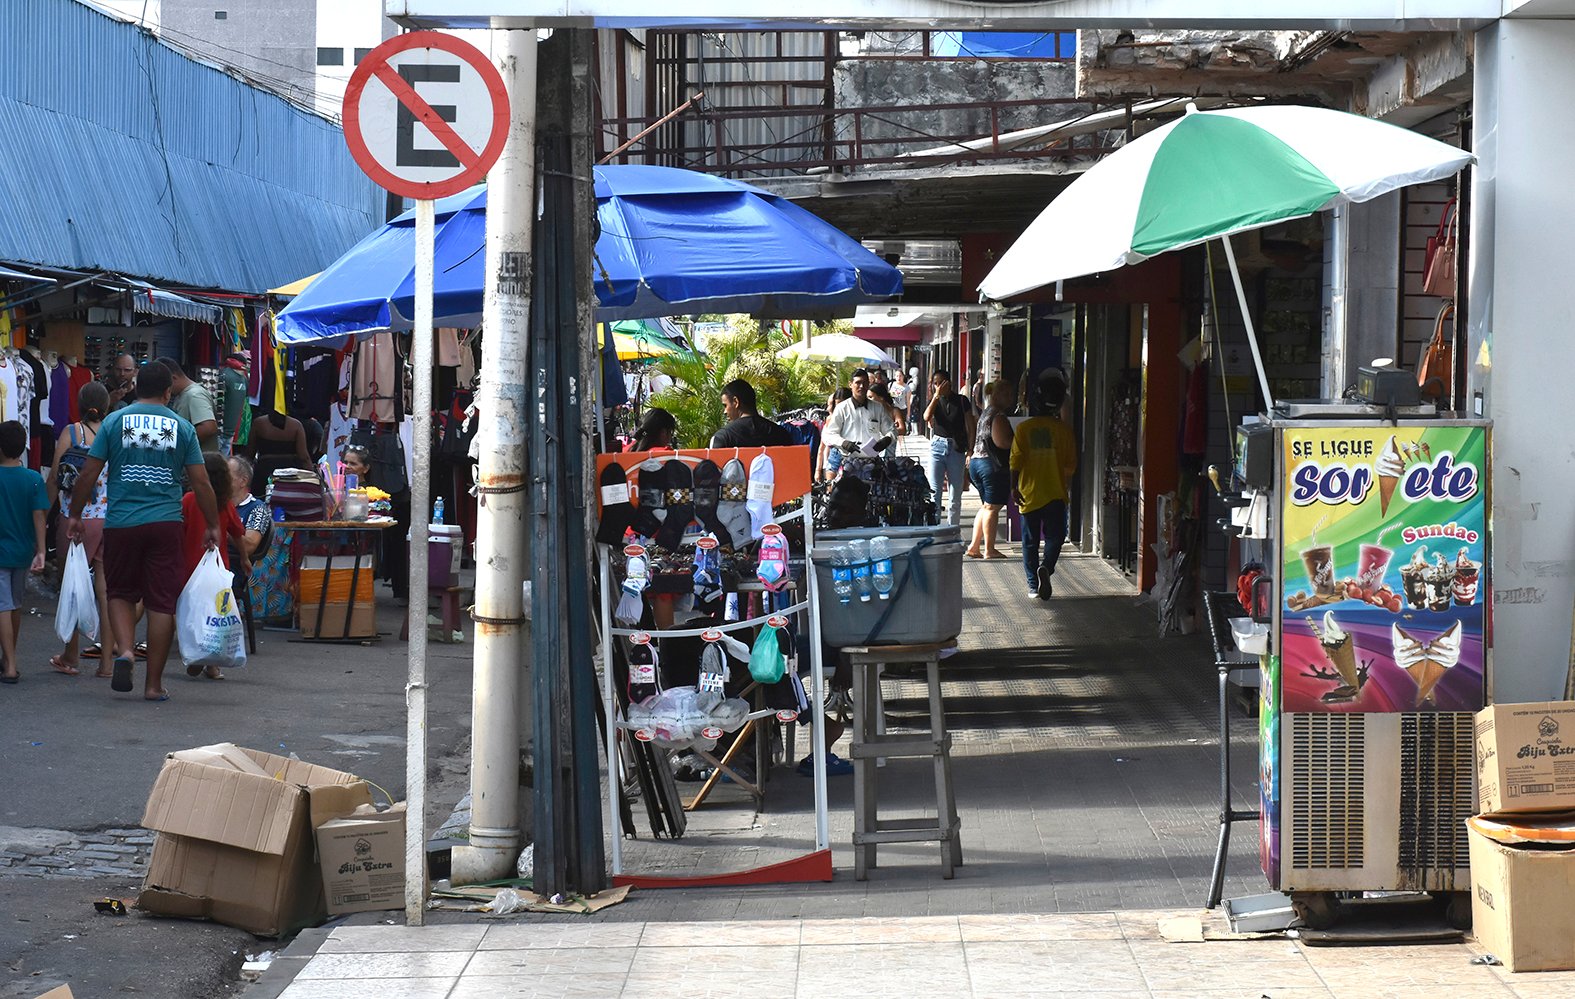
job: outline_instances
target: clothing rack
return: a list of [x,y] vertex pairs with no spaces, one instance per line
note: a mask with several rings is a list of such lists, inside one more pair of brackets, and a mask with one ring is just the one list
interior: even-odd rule
[[[805,596],[788,607],[746,620],[719,623],[704,628],[634,629],[613,627],[613,547],[597,544],[600,586],[600,615],[608,797],[607,808],[609,830],[613,830],[609,852],[614,885],[630,884],[642,887],[690,887],[705,885],[782,883],[831,879],[825,740],[823,736],[825,698],[820,612],[811,559],[814,532],[810,484],[809,454],[802,446],[698,449],[679,452],[641,452],[599,455],[597,474],[611,461],[630,469],[651,458],[697,463],[709,459],[720,464],[735,458],[751,460],[762,453],[770,456],[777,472],[773,509],[798,498],[800,509],[772,518],[778,525],[802,519],[804,532]],[[726,634],[765,625],[771,617],[805,614],[808,626],[811,677],[808,708],[814,729],[812,751],[816,823],[814,852],[790,861],[742,871],[683,877],[632,874],[624,870],[619,802],[622,784],[619,732],[624,724],[615,693],[612,663],[615,639],[648,634],[652,640],[671,637],[699,637],[711,632]],[[768,708],[748,713],[744,726],[776,712]],[[783,490],[783,481],[804,483],[803,493]],[[757,759],[757,768],[769,762]]]

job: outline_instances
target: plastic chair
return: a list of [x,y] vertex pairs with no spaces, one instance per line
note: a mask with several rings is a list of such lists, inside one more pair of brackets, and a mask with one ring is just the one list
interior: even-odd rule
[[1238,651],[1228,621],[1229,609],[1241,607],[1234,592],[1205,591],[1203,595],[1216,667],[1218,671],[1220,743],[1220,782],[1219,835],[1206,906],[1212,910],[1221,900],[1226,859],[1228,855],[1231,824],[1236,821],[1258,820],[1258,809],[1237,809],[1232,807],[1230,751],[1230,686],[1256,687],[1260,680],[1258,656]]

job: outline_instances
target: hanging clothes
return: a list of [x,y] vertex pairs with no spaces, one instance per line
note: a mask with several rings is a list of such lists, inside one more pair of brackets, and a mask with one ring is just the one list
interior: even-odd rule
[[17,420],[17,364],[12,358],[0,356],[0,420]]
[[247,391],[250,403],[255,406],[261,404],[261,393],[264,367],[269,363],[266,354],[272,327],[272,312],[266,312],[261,316],[250,341],[251,363],[249,367]]
[[459,339],[459,330],[455,328],[437,328],[436,333],[436,364],[441,367],[457,367],[461,362],[461,347]]
[[32,376],[33,399],[30,408],[30,424],[32,437],[42,436],[45,432],[45,428],[52,425],[49,414],[48,403],[50,388],[49,372],[42,360],[30,351],[24,351],[20,358],[29,366]]
[[395,423],[399,418],[401,408],[397,402],[400,391],[399,365],[392,334],[385,331],[376,334],[360,343],[353,354],[350,411],[352,418],[380,423]]
[[271,404],[274,411],[280,413],[288,413],[287,406],[282,352],[275,343],[272,359],[273,381],[273,389]]
[[70,417],[70,422],[75,422],[81,419],[78,407],[78,397],[81,388],[93,379],[92,371],[85,365],[78,365],[70,368],[68,382],[68,398]]
[[51,423],[57,427],[62,427],[72,422],[71,415],[72,409],[70,395],[70,366],[58,359],[50,375],[49,410]]
[[31,431],[34,395],[32,370],[25,359],[28,355],[24,352],[19,352],[11,359],[14,365],[17,390],[15,419],[21,423],[29,438],[33,435]]

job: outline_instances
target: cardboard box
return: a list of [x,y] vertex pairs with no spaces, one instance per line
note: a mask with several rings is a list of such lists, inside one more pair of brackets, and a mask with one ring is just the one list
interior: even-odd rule
[[[301,634],[305,638],[364,638],[377,636],[373,596],[375,581],[375,559],[369,555],[360,557],[358,569],[356,555],[331,556],[310,556],[303,558],[300,570],[297,603]],[[325,573],[327,578],[327,594],[319,623],[319,601],[323,596]],[[345,627],[347,615],[349,619],[348,634]]]
[[1470,860],[1473,888],[1473,933],[1480,944],[1510,971],[1575,970],[1575,909],[1568,901],[1575,893],[1575,849],[1552,848],[1546,845],[1509,845],[1490,839],[1468,823]]
[[207,918],[268,937],[320,922],[326,915],[322,885],[314,855],[313,830],[324,822],[347,815],[371,800],[367,784],[354,775],[250,749],[234,747],[263,774],[246,772],[213,761],[167,758],[147,802],[142,824],[157,834],[138,908],[161,915]]
[[1575,701],[1493,704],[1476,713],[1475,734],[1478,786],[1478,811],[1483,813],[1575,810]]
[[318,854],[329,915],[403,908],[405,863],[405,804],[400,803],[380,813],[370,805],[359,808],[349,816],[323,823],[316,830]]
[[36,999],[74,999],[73,993],[68,985],[62,985],[38,996]]
[[259,776],[268,776],[267,772],[242,750],[231,743],[222,743],[175,752],[168,755],[169,759],[220,767],[238,772],[253,774]]

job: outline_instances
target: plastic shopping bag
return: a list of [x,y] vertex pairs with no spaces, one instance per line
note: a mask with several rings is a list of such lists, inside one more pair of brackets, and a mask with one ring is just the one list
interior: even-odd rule
[[221,667],[244,667],[246,659],[246,631],[244,622],[232,592],[233,574],[223,566],[216,549],[209,549],[203,556],[180,595],[177,606],[177,633],[182,660],[186,666]]
[[98,608],[92,575],[83,545],[74,541],[69,548],[60,590],[55,623],[57,635],[62,642],[69,642],[79,632],[92,641],[97,641],[99,624]]

